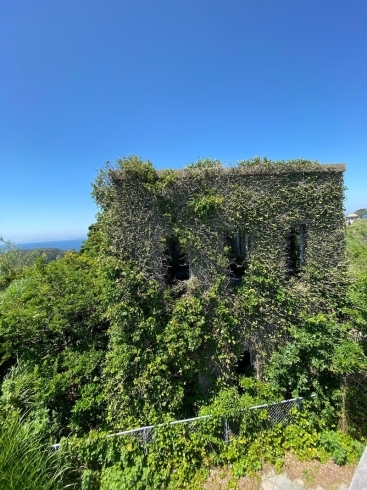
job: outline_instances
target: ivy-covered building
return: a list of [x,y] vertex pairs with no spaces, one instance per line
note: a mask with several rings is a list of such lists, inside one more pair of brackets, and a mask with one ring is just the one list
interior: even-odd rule
[[234,283],[251,271],[251,261],[263,264],[285,278],[299,276],[305,269],[317,271],[318,281],[327,280],[331,270],[340,266],[344,260],[343,172],[346,165],[297,162],[293,164],[240,165],[236,167],[226,168],[217,165],[200,168],[190,167],[181,171],[155,171],[151,168],[136,174],[133,169],[115,170],[111,175],[118,212],[118,225],[113,234],[116,248],[123,250],[124,254],[144,267],[147,273],[171,283],[195,278],[208,286],[217,274],[225,275]]
[[170,208],[174,210],[172,228],[167,230],[165,255],[166,277],[170,283],[195,277],[208,285],[212,276],[219,272],[226,275],[232,284],[237,284],[249,269],[251,259],[273,267],[284,277],[294,277],[300,274],[307,263],[325,271],[340,265],[344,259],[344,245],[342,216],[343,212],[343,181],[342,172],[346,169],[344,164],[325,164],[302,169],[284,166],[280,168],[263,168],[249,167],[187,170],[173,172],[157,172],[158,178],[163,180],[170,174],[176,181],[169,194]]
[[[149,162],[142,162],[133,156],[120,161],[118,166],[102,173],[96,186],[95,197],[104,210],[103,218],[111,254],[124,258],[149,280],[156,281],[163,292],[170,290],[176,302],[188,297],[209,298],[211,294],[226,304],[227,318],[219,321],[233,322],[229,328],[237,329],[237,353],[256,352],[258,363],[283,340],[288,325],[298,323],[300,311],[315,315],[321,312],[331,312],[336,308],[344,294],[344,237],[343,180],[344,164],[323,164],[308,161],[274,162],[257,159],[241,162],[237,166],[226,168],[216,161],[205,161],[182,170],[156,171]],[[207,306],[205,315],[208,322],[218,322],[218,306]]]

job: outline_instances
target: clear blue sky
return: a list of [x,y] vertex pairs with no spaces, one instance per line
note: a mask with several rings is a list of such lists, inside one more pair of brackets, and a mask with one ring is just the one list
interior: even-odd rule
[[96,213],[96,208],[90,196],[91,183],[104,163],[129,154],[137,154],[152,161],[157,168],[178,168],[200,157],[218,158],[227,164],[257,155],[275,159],[303,158],[346,163],[347,212],[367,206],[367,0],[53,0],[0,0],[0,234],[15,241],[84,236]]

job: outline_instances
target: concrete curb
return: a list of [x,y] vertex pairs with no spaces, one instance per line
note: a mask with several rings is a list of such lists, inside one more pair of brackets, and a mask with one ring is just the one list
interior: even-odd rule
[[364,451],[357,467],[350,486],[348,490],[367,490],[367,446]]

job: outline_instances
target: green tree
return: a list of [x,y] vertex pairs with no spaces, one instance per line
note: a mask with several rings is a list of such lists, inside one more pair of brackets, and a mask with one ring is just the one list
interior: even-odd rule
[[331,399],[335,390],[339,390],[342,377],[359,371],[367,366],[366,359],[360,346],[352,337],[349,324],[343,324],[334,316],[320,314],[314,317],[305,317],[303,323],[289,329],[290,339],[274,354],[267,367],[267,376],[270,383],[282,390],[286,396],[307,396],[317,392]]
[[363,208],[356,210],[354,213],[358,215],[361,218],[366,218],[367,216],[367,208]]
[[353,225],[346,228],[346,248],[347,256],[349,263],[351,273],[354,274],[356,271],[366,269],[367,267],[367,220],[357,220]]
[[347,297],[348,301],[348,306],[345,311],[350,315],[353,328],[361,334],[361,340],[367,354],[367,345],[365,336],[367,335],[367,220],[359,220],[351,226],[346,228],[347,257],[349,261],[349,270],[350,280]]
[[29,251],[25,254],[12,242],[8,240],[4,240],[2,236],[0,236],[0,244],[4,244],[0,248],[0,291],[4,289],[17,277],[21,274],[24,269],[33,263],[36,259],[34,251]]
[[104,306],[102,293],[98,278],[98,269],[88,256],[70,253],[60,260],[45,264],[42,258],[11,283],[0,297],[0,369],[3,375],[13,365],[13,370],[3,383],[3,401],[9,408],[23,413],[31,409],[34,417],[42,419],[48,432],[59,435],[70,430],[85,430],[100,424],[103,402],[101,394],[100,374],[107,346],[107,323],[103,316]]

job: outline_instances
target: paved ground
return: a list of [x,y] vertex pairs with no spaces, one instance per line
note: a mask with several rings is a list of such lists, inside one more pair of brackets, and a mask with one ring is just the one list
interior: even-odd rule
[[[276,474],[273,470],[266,475],[263,476],[261,482],[261,490],[303,490],[306,488],[296,481],[292,481],[288,478],[286,474]],[[340,484],[339,490],[348,490],[348,486],[344,484]],[[357,488],[354,490],[366,490],[367,486]],[[324,490],[321,486],[317,486],[315,490]]]
[[304,490],[304,487],[301,485],[288,479],[288,477],[284,474],[276,474],[273,471],[266,475],[262,478],[261,485],[261,490],[280,490],[278,489],[287,490]]
[[[358,474],[356,464],[350,464],[343,466],[336,465],[332,460],[324,463],[315,460],[305,461],[299,461],[296,456],[290,453],[286,453],[283,466],[280,475],[277,471],[275,466],[265,463],[260,471],[253,477],[248,476],[244,476],[238,479],[234,478],[231,474],[230,468],[211,468],[208,478],[203,485],[203,490],[225,490],[237,488],[235,490],[350,490],[367,490],[367,449],[364,460],[363,455],[360,464],[360,469],[364,468],[366,472],[365,476],[359,471],[362,483],[357,487],[349,488],[354,475]],[[365,466],[362,465],[365,460]]]
[[360,460],[350,486],[350,490],[366,490],[367,488],[367,448],[366,448]]

